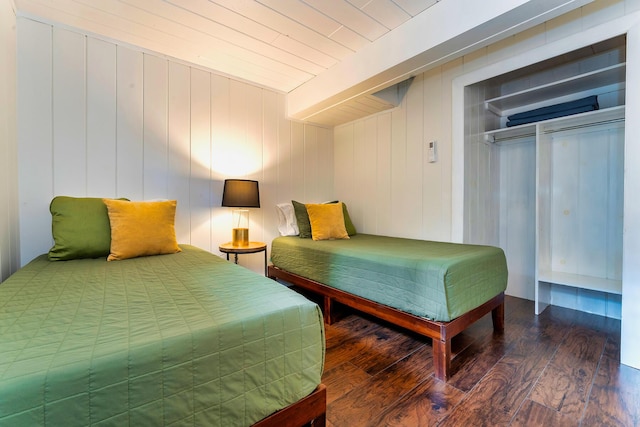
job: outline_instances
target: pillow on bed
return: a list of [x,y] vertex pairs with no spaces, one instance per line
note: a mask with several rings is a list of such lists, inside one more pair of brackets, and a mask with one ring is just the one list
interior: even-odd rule
[[111,241],[110,252],[107,261],[120,260],[142,256],[176,253],[181,251],[176,241],[175,228],[175,212],[177,204],[176,200],[148,202],[127,202],[105,199],[111,228]]
[[342,203],[338,203],[322,204],[305,204],[307,210],[311,227],[312,239],[315,240],[342,239],[350,239],[346,230],[343,212]]
[[[107,208],[102,198],[80,198],[65,196],[57,196],[51,201],[50,210],[52,217],[52,233],[55,245],[48,251],[48,257],[50,261],[68,260],[84,258],[97,258],[109,255],[111,240],[111,232]],[[119,199],[125,201],[128,199]]]
[[294,236],[299,234],[298,226],[294,208],[292,203],[281,203],[276,205],[276,209],[278,216],[278,230],[281,236]]
[[[292,204],[294,208],[297,224],[299,231],[299,237],[304,238],[312,238],[310,219],[309,218],[305,204],[292,200]],[[346,229],[349,236],[357,234],[355,226],[352,222],[347,209],[346,204],[342,203],[343,215]],[[334,204],[339,203],[338,201],[324,202],[323,204]]]
[[355,227],[349,215],[346,204],[342,202],[343,211],[345,226],[347,232],[349,236],[352,236],[357,234],[356,228]]
[[292,200],[292,204],[294,208],[294,211],[299,231],[299,238],[311,238],[311,227],[310,223],[309,218],[305,204]]

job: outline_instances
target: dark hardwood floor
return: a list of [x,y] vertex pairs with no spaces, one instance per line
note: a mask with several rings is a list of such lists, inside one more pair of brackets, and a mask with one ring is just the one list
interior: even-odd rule
[[505,331],[503,335],[494,335],[489,314],[453,340],[452,346],[456,355],[453,362],[454,374],[446,384],[433,378],[433,364],[430,341],[362,315],[349,312],[340,320],[326,328],[327,352],[323,381],[327,386],[328,398],[327,425],[335,427],[376,426],[633,426],[640,425],[640,371],[619,364],[620,321],[557,307],[549,307],[539,316],[535,316],[533,302],[507,296],[505,314]]

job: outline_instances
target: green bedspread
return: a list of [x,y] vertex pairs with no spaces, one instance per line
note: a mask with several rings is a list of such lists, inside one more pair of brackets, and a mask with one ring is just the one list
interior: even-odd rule
[[290,272],[400,310],[438,321],[449,321],[480,305],[506,289],[507,281],[507,269],[505,256],[502,250],[496,247],[427,241],[361,234],[357,234],[346,240],[332,240],[316,241],[294,237],[279,237],[273,240],[271,258],[274,265]]
[[0,285],[0,426],[36,426],[115,425],[150,426],[173,425],[222,426],[249,425],[309,394],[320,382],[324,359],[324,335],[321,312],[317,306],[284,286],[194,247],[182,245],[182,253],[108,262],[103,259],[50,262],[44,256],[37,258]]

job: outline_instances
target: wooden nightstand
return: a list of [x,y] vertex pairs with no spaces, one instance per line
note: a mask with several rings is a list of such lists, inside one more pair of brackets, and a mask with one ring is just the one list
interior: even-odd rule
[[224,253],[226,253],[227,260],[229,260],[229,254],[234,254],[234,260],[236,265],[238,262],[238,254],[248,254],[255,253],[264,252],[264,265],[265,277],[268,274],[267,269],[267,244],[262,242],[251,242],[246,246],[234,246],[230,241],[219,246],[219,250]]

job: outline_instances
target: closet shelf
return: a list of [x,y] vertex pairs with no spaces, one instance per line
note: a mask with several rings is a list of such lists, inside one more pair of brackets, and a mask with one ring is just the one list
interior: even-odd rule
[[557,272],[545,270],[541,270],[538,274],[538,281],[560,285],[609,293],[614,294],[622,294],[622,281],[582,275],[561,272]]
[[624,120],[625,114],[625,105],[619,106],[551,119],[534,123],[492,130],[484,133],[486,141],[492,143],[499,145],[516,142],[518,139],[535,137],[539,125],[541,133],[549,133],[564,130],[600,125]]
[[526,105],[533,105],[541,102],[560,98],[579,93],[583,93],[592,89],[606,87],[612,85],[624,85],[626,73],[626,63],[621,63],[611,66],[581,74],[547,84],[538,86],[510,94],[497,97],[485,101],[485,108],[493,112],[499,116],[504,116],[507,111]]

